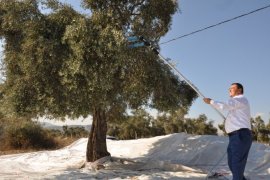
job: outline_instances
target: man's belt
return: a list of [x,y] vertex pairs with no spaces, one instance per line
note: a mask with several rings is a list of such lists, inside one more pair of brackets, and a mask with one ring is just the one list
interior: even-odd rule
[[231,136],[238,133],[239,132],[249,130],[250,132],[250,129],[246,128],[241,128],[241,129],[228,133],[229,136]]

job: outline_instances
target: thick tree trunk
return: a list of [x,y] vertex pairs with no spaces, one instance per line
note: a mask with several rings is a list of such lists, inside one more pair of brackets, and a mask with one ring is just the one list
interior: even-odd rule
[[96,160],[106,156],[109,156],[110,154],[107,150],[106,140],[107,126],[105,111],[99,108],[95,108],[93,112],[93,120],[90,134],[89,135],[88,141],[86,154],[86,158],[87,162],[92,162],[96,161]]

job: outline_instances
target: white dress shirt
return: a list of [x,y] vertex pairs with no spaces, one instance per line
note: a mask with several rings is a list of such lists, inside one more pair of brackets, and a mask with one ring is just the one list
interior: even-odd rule
[[210,103],[212,105],[218,109],[223,110],[227,110],[228,112],[227,119],[226,117],[225,124],[225,129],[227,133],[230,133],[234,131],[238,130],[242,128],[246,128],[251,129],[251,124],[250,119],[251,119],[249,102],[248,101],[243,95],[238,95],[229,99],[227,103],[211,100]]

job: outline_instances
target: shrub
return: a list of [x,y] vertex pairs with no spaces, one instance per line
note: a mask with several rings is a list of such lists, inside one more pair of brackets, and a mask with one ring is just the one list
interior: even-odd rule
[[57,145],[53,138],[39,125],[37,123],[30,121],[23,121],[21,122],[16,124],[12,123],[8,126],[6,131],[5,134],[6,141],[10,148],[21,149],[34,149],[55,148]]

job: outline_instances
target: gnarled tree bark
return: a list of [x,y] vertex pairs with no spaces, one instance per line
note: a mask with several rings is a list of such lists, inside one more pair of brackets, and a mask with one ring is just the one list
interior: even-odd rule
[[86,156],[86,161],[89,162],[93,162],[103,157],[108,156],[111,154],[107,151],[106,138],[107,128],[106,115],[105,110],[104,110],[101,108],[94,108],[93,115],[93,120],[90,134],[89,135],[87,147]]

